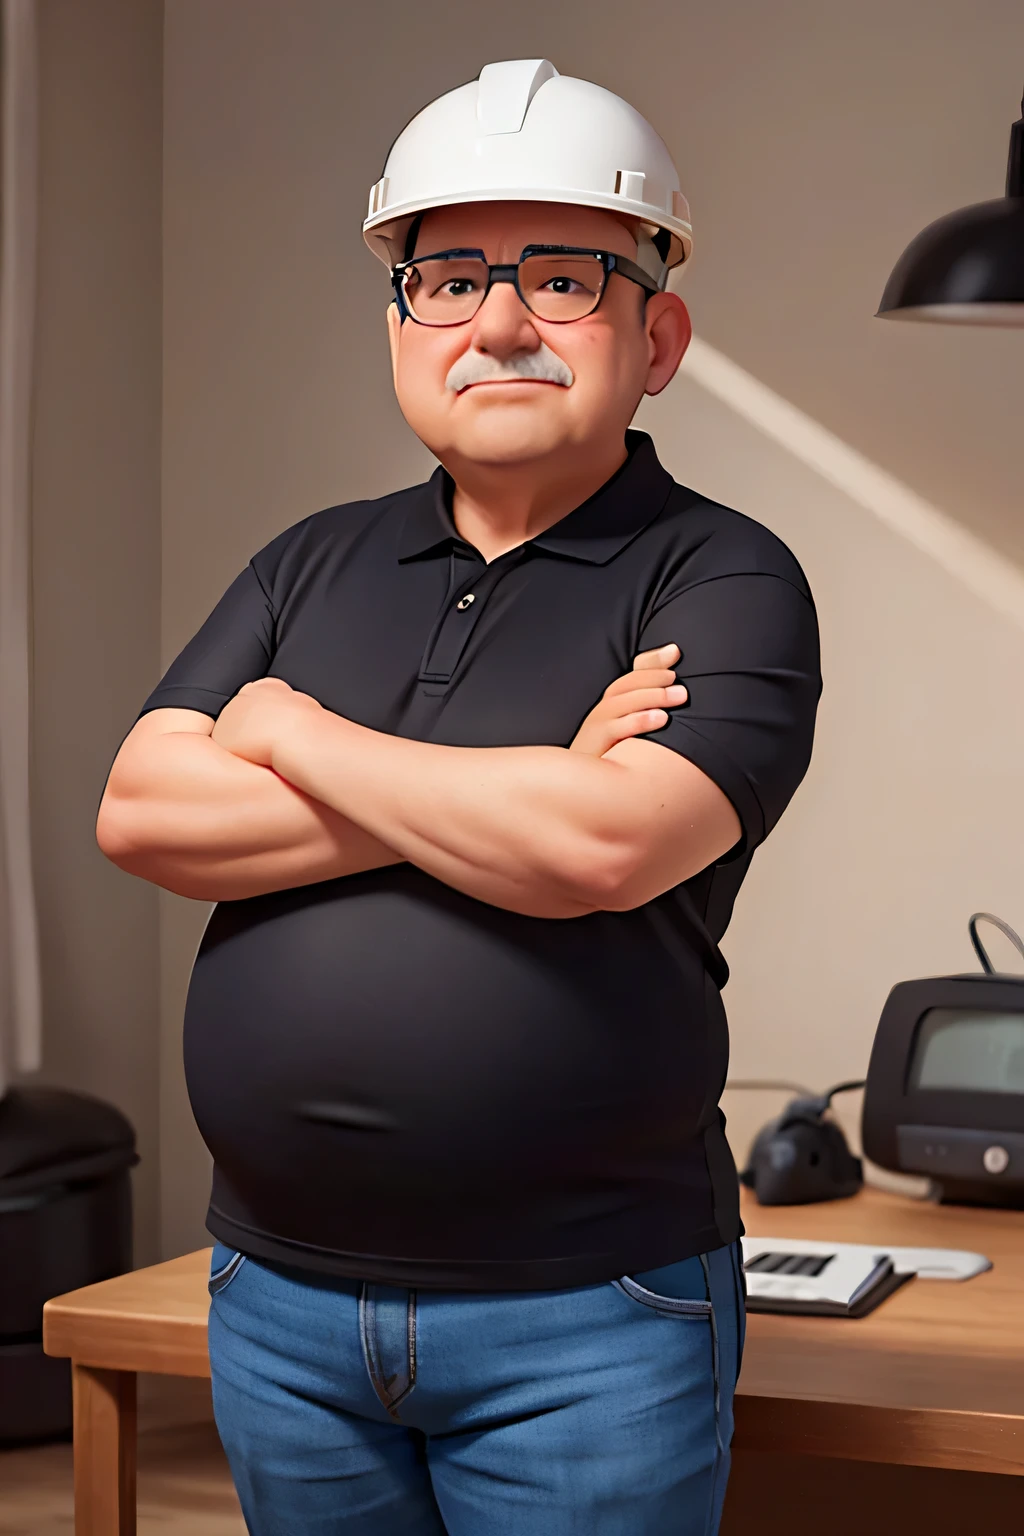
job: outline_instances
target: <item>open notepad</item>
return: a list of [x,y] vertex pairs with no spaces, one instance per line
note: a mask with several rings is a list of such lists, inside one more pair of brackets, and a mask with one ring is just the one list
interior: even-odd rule
[[930,1279],[964,1280],[992,1266],[983,1255],[957,1250],[890,1247],[766,1237],[742,1239],[748,1310],[851,1317],[865,1316],[894,1291],[916,1275]]

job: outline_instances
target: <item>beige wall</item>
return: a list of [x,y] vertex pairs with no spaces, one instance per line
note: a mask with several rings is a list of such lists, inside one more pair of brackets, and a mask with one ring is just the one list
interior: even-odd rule
[[[442,11],[404,0],[378,7],[312,0],[174,0],[168,7],[168,169],[189,175],[198,218],[190,249],[209,244],[210,270],[196,285],[192,326],[204,328],[203,351],[221,385],[232,357],[230,416],[248,436],[252,467],[273,460],[266,497],[277,498],[287,463],[289,497],[331,498],[339,481],[372,482],[382,469],[378,432],[362,445],[355,432],[374,412],[383,361],[368,348],[381,281],[359,249],[358,223],[392,137],[428,99],[475,74],[489,58],[539,56],[618,91],[645,110],[676,154],[693,209],[697,246],[685,286],[703,337],[1024,563],[1017,433],[1022,345],[1020,333],[893,324],[872,318],[888,273],[905,245],[927,222],[955,208],[1002,193],[1008,137],[1024,81],[1024,6],[1015,0],[714,0],[562,0],[519,0],[509,8],[446,0]],[[367,310],[338,288],[342,271],[366,285]],[[184,218],[180,179],[167,204],[170,216]]]
[[[733,1043],[733,1077],[783,1078],[818,1089],[864,1075],[877,1020],[890,987],[898,980],[977,968],[966,927],[971,912],[987,909],[1024,928],[1021,864],[1024,828],[1019,766],[1024,755],[1024,626],[1001,616],[873,516],[696,386],[683,371],[665,394],[642,408],[639,422],[653,433],[665,465],[680,479],[768,524],[797,553],[814,593],[821,627],[824,687],[810,771],[779,826],[753,861],[723,947],[733,972],[725,996]],[[755,1129],[782,1106],[778,1096],[728,1093],[724,1102],[734,1149],[742,1156]],[[1013,949],[997,932],[983,934],[997,964],[1019,968]],[[840,1117],[856,1141],[860,1094],[836,1103]]]
[[[355,10],[331,0],[171,0],[166,23],[164,257],[165,268],[162,653],[168,662],[252,552],[279,530],[319,507],[421,479],[431,462],[402,423],[391,396],[384,337],[385,275],[362,247],[357,224],[392,137],[428,98],[475,74],[488,58],[543,55],[636,101],[677,152],[696,217],[698,255],[684,282],[701,334],[1001,547],[1024,559],[1016,438],[1021,336],[887,326],[871,318],[890,265],[923,222],[962,203],[998,193],[1024,53],[1024,14],[1015,0],[934,0],[929,7],[872,0],[854,8],[805,0],[702,5],[661,0],[554,7],[528,0],[507,11],[449,0],[441,38],[434,11],[410,4]],[[775,526],[806,565],[821,610],[827,685],[815,762],[797,802],[752,869],[727,940],[736,1071],[824,1083],[862,1071],[882,1001],[895,979],[972,965],[964,925],[971,909],[988,906],[1019,922],[1021,817],[1010,778],[1021,757],[1021,636],[909,547],[682,378],[645,416],[675,473]],[[208,1165],[187,1113],[178,1061],[183,986],[206,911],[167,897],[163,926],[163,1234],[167,1252],[201,1241]],[[729,1098],[738,1151],[777,1103]]]
[[[1024,72],[1024,7],[1017,0],[757,0],[642,0],[629,11],[659,26],[668,45],[658,57],[651,104],[660,130],[679,149],[699,242],[687,282],[700,332],[708,341],[1016,560],[1024,564],[1024,525],[1017,437],[1024,337],[1021,332],[899,323],[873,319],[889,271],[907,244],[929,222],[959,207],[1003,194],[1010,122],[1019,116]],[[639,96],[646,91],[647,56],[627,50],[623,66],[610,54],[604,69]]]
[[[357,225],[373,157],[350,152],[360,137],[355,97],[360,66],[345,42],[345,7],[195,4],[168,6],[165,63],[164,255],[164,398],[162,647],[165,663],[172,659],[249,557],[278,531],[318,508],[420,480],[432,462],[407,429],[391,396],[383,316],[388,279],[362,245]],[[181,1023],[186,981],[208,908],[167,895],[163,907],[162,1232],[167,1253],[202,1244],[209,1162],[189,1112],[181,1067]],[[389,111],[382,100],[377,107],[376,138],[386,138]],[[332,39],[336,55],[330,68],[320,57],[325,38]]]
[[109,763],[158,666],[160,381],[161,73],[162,4],[156,0],[47,0],[39,6],[40,82],[40,228],[37,365],[33,459],[33,827],[43,964],[45,1081],[96,1093],[118,1105],[136,1125],[142,1161],[135,1181],[137,1259],[151,1262],[158,1248],[158,909],[155,891],[122,875],[103,859],[93,841],[93,821]]
[[[858,8],[807,0],[726,0],[715,6],[666,0],[555,6],[527,0],[505,13],[448,0],[443,41],[423,7],[355,8],[324,0],[170,0],[162,77],[160,0],[42,0],[42,233],[35,463],[35,822],[46,984],[46,1077],[114,1098],[138,1123],[145,1157],[138,1179],[140,1251],[200,1244],[208,1169],[180,1081],[180,1019],[186,979],[206,909],[153,893],[107,866],[92,845],[92,817],[109,759],[144,694],[255,547],[313,509],[422,478],[431,461],[402,423],[391,396],[382,323],[387,279],[361,244],[357,223],[392,136],[423,102],[500,56],[544,55],[635,100],[677,152],[696,218],[698,253],[684,283],[700,334],[1004,550],[1024,561],[1016,442],[1021,336],[884,325],[870,318],[888,270],[908,238],[932,216],[999,191],[1024,50],[1024,14],[1016,0],[865,1]],[[750,874],[727,943],[736,1070],[825,1081],[861,1069],[887,985],[900,976],[973,964],[963,927],[969,910],[988,905],[1018,923],[1020,830],[1009,778],[1022,746],[1009,699],[1020,699],[1020,635],[922,557],[682,378],[646,415],[674,472],[775,526],[805,563],[821,609],[827,679],[818,746],[807,785]],[[729,1104],[739,1146],[775,1103]]]

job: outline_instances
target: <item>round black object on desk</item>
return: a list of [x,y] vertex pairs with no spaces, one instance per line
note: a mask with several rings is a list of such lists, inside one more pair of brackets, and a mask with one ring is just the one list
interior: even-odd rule
[[794,1100],[780,1116],[761,1129],[752,1146],[748,1165],[740,1175],[741,1184],[753,1190],[760,1205],[793,1205],[848,1198],[858,1193],[863,1184],[862,1163],[851,1154],[840,1126],[822,1118],[832,1095],[825,1095],[818,1099]]

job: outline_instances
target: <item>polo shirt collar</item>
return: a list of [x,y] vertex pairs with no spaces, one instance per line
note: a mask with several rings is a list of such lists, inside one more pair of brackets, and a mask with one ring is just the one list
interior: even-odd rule
[[[644,432],[631,430],[626,433],[627,461],[598,491],[570,513],[526,543],[544,552],[600,565],[612,559],[663,510],[674,482],[658,460],[651,438]],[[451,511],[454,483],[443,467],[437,469],[407,512],[399,534],[398,558],[403,561],[455,543],[464,543],[454,524]]]

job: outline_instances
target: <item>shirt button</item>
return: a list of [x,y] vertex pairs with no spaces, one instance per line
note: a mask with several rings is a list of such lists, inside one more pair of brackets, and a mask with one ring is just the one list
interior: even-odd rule
[[463,611],[469,607],[475,600],[475,594],[470,593],[465,596],[456,604],[458,611]]

